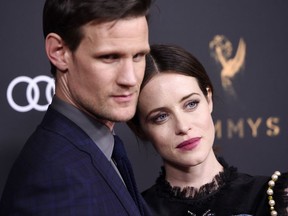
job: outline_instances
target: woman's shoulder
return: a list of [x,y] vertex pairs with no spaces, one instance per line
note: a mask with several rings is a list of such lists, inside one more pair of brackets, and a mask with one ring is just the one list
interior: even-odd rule
[[[288,172],[284,173],[277,172],[267,176],[251,175],[246,173],[238,172],[237,168],[230,166],[222,159],[220,159],[220,163],[224,166],[224,171],[215,176],[214,183],[203,186],[203,190],[209,192],[209,194],[201,193],[201,190],[196,193],[199,197],[181,197],[182,191],[171,186],[165,179],[165,170],[162,166],[162,171],[155,184],[149,188],[145,190],[142,194],[146,201],[151,205],[164,202],[169,204],[170,202],[174,205],[176,200],[180,202],[185,201],[189,201],[190,204],[201,200],[205,202],[210,202],[215,196],[223,194],[223,197],[237,197],[238,200],[241,196],[245,201],[245,197],[250,197],[244,202],[248,201],[247,206],[259,206],[259,209],[263,208],[265,212],[269,209],[272,211],[274,210],[278,212],[278,215],[288,215]],[[218,196],[217,200],[221,200],[222,196]],[[272,195],[268,195],[270,190],[272,190]],[[217,183],[217,187],[215,187],[215,182]],[[238,204],[234,205],[238,207]]]
[[271,211],[276,210],[279,216],[280,215],[288,215],[288,172],[282,173],[278,172],[280,171],[275,171],[271,176],[271,178],[268,183],[267,196],[268,194],[268,202],[270,206]]
[[238,177],[236,181],[242,182],[240,184],[244,184],[250,185],[252,192],[257,193],[265,197],[267,205],[268,205],[272,215],[288,215],[288,172],[282,173],[278,171],[274,171],[270,176],[255,176],[247,174],[242,173],[238,173]]
[[145,190],[141,193],[143,195],[141,196],[148,197],[146,196],[151,196],[151,194],[155,194],[156,190],[157,192],[156,185],[155,183],[154,185],[153,185],[149,188]]

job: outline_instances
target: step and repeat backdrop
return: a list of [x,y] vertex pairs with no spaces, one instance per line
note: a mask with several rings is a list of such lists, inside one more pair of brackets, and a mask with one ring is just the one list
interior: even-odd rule
[[[215,145],[219,155],[223,156],[229,164],[236,166],[240,171],[257,175],[269,175],[275,170],[288,171],[288,64],[288,2],[284,0],[261,0],[256,1],[244,0],[239,1],[219,0],[215,1],[171,0],[156,0],[153,6],[150,19],[150,43],[157,43],[176,44],[186,48],[196,56],[203,63],[213,82],[216,90],[213,115],[216,129],[216,138]],[[14,1],[0,1],[0,18],[1,22],[0,39],[0,104],[0,196],[9,171],[26,140],[41,120],[54,92],[54,82],[49,71],[49,63],[45,55],[41,19],[44,0]],[[124,123],[116,125],[116,130],[125,142],[129,156],[133,164],[140,190],[144,190],[152,184],[160,171],[161,161],[150,143],[143,143],[138,140]]]

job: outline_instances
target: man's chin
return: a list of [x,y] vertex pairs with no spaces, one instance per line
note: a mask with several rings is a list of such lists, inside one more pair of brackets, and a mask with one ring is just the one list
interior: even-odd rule
[[117,122],[124,122],[128,121],[133,118],[133,117],[135,113],[135,111],[133,110],[128,110],[126,111],[120,111],[117,113],[115,115],[114,121]]
[[130,120],[131,118],[132,120],[133,115],[129,116],[127,116],[119,117],[115,118],[114,122],[126,122]]

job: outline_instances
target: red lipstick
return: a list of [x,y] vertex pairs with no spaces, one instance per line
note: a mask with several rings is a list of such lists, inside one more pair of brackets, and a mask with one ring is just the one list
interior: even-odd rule
[[178,145],[177,146],[176,148],[183,150],[191,150],[193,149],[200,143],[201,137],[194,137],[196,138],[192,138],[183,142]]

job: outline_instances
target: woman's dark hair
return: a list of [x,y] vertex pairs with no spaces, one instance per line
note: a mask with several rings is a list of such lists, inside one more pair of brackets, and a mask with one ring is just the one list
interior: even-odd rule
[[[76,50],[81,41],[83,36],[81,30],[82,26],[92,21],[97,21],[101,22],[112,21],[120,19],[133,17],[148,16],[149,9],[151,4],[151,0],[46,0],[43,11],[43,32],[45,37],[52,32],[57,34],[61,37],[72,52]],[[51,72],[54,76],[56,72],[55,66],[51,64]]]
[[[150,53],[146,57],[146,66],[145,73],[143,81],[141,85],[140,92],[147,83],[148,83],[151,78],[160,73],[177,73],[196,78],[200,88],[204,95],[207,96],[208,94],[208,89],[214,96],[214,91],[212,83],[205,69],[201,63],[190,53],[184,49],[178,46],[172,45],[165,45],[158,44],[154,45],[151,45],[151,49]],[[141,139],[145,140],[144,134],[143,134],[138,116],[138,108],[137,108],[135,116],[127,123],[134,133]],[[177,90],[174,85],[175,90]]]

